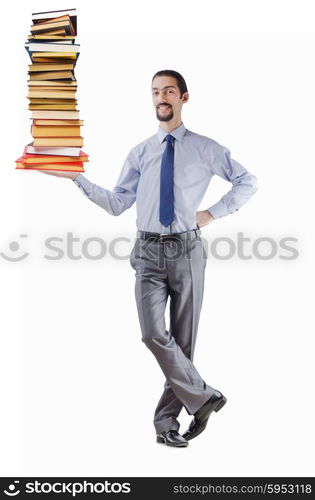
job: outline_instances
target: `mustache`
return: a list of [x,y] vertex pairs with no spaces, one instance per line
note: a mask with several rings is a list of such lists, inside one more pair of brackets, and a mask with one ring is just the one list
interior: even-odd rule
[[165,105],[170,107],[172,106],[167,103],[161,103],[157,106],[157,110],[160,106]]

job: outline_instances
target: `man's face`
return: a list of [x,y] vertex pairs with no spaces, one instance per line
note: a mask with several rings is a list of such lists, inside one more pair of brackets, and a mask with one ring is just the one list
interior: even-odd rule
[[181,118],[181,110],[184,102],[188,101],[188,92],[184,93],[182,97],[180,97],[180,91],[176,79],[168,76],[159,76],[154,79],[152,83],[152,98],[154,107],[155,107],[157,119],[160,121],[170,121],[173,117],[177,118]]

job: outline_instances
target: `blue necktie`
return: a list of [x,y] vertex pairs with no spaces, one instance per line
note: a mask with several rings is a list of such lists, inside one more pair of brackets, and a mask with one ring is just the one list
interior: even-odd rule
[[159,219],[162,225],[166,227],[174,220],[174,193],[173,178],[174,156],[174,151],[173,147],[174,137],[169,134],[165,138],[166,142],[166,146],[162,157],[160,177],[160,217]]

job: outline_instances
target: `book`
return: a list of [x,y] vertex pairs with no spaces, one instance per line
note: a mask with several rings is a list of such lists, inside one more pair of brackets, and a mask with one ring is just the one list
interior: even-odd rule
[[64,58],[68,59],[72,59],[76,60],[78,58],[79,54],[80,53],[69,51],[65,52],[35,52],[31,53],[32,55],[32,59],[34,62],[38,62],[38,59],[46,59],[49,61],[48,62],[53,60],[56,59],[57,61]]
[[[39,97],[39,93],[37,93],[37,97],[31,97],[27,96],[27,99],[29,99],[30,103],[52,103],[50,104],[57,103],[78,103],[77,99],[70,95],[70,97],[69,98],[59,97],[44,97],[46,96]],[[70,91],[69,94],[71,94]]]
[[[30,102],[29,106],[32,107],[36,106],[35,107],[34,109],[46,109],[67,110],[71,110],[72,108],[76,108],[76,102],[69,101],[65,100],[54,100],[42,99],[44,100],[39,99],[35,99]],[[37,106],[42,106],[42,108],[36,107]]]
[[29,104],[28,109],[32,111],[35,110],[48,110],[46,111],[55,110],[75,110],[76,108],[76,104]]
[[53,16],[52,18],[44,20],[36,20],[36,22],[32,24],[41,25],[45,25],[53,23],[59,23],[65,21],[69,22],[70,18],[68,14],[62,14],[64,15],[57,16]]
[[31,133],[34,138],[43,137],[81,137],[80,130],[80,126],[46,126],[32,125],[31,129]]
[[27,96],[27,98],[30,102],[30,104],[77,104],[77,99],[70,95],[69,97],[65,96],[55,97],[51,97],[43,95],[39,96],[37,92],[37,97],[31,97]]
[[47,146],[45,147],[54,146],[66,146],[73,147],[78,146],[82,147],[83,143],[83,138],[81,137],[35,137],[33,143],[34,147],[41,146]]
[[[69,52],[69,46],[68,44],[54,43],[32,42],[28,42],[24,44],[26,49],[29,53],[38,52]],[[74,42],[71,46],[71,52],[74,52],[79,53],[80,51],[80,45],[78,44],[74,44]]]
[[74,8],[72,9],[66,9],[54,11],[50,11],[33,13],[32,16],[32,20],[34,24],[35,24],[43,20],[47,20],[55,18],[61,16],[68,15],[70,18],[75,31],[75,35],[77,35],[77,22],[76,9]]
[[89,162],[89,157],[84,151],[80,150],[78,156],[66,156],[58,155],[60,156],[55,155],[35,154],[26,153],[27,147],[25,147],[22,157],[23,159],[23,163],[32,165],[40,163],[40,164],[51,163],[64,163],[80,161],[81,162]]
[[35,34],[47,32],[54,32],[58,29],[64,30],[64,34],[71,35],[75,35],[75,30],[73,25],[69,16],[66,16],[58,18],[53,18],[49,20],[36,23],[32,25],[30,29],[32,34]]
[[59,88],[57,87],[68,88],[77,88],[78,84],[77,85],[77,81],[59,81],[43,80],[39,81],[33,80],[28,80],[28,86],[31,87],[42,87],[40,86],[47,87],[54,87]]
[[32,113],[31,133],[34,141],[26,146],[22,157],[16,160],[16,168],[22,170],[63,170],[84,171],[83,163],[88,161],[88,155],[81,150],[84,140],[81,134],[81,128],[84,123],[77,109],[76,91],[78,85],[74,74],[74,70],[80,53],[80,45],[75,42],[75,36],[77,32],[77,21],[75,8],[70,10],[33,13],[31,31],[25,46],[31,60],[28,73],[28,91],[27,98],[29,102],[28,108]]
[[59,97],[49,97],[44,95],[35,97],[29,97],[28,95],[27,99],[30,101],[30,104],[77,104],[77,99],[74,99],[76,98],[70,96],[70,97],[63,96]]
[[73,69],[74,69],[76,64],[76,60],[74,59],[63,59],[44,57],[37,57],[39,58],[32,59],[32,63],[37,63],[64,64],[73,64]]
[[60,92],[67,93],[70,95],[76,92],[76,88],[74,87],[60,86],[56,86],[50,85],[52,86],[41,85],[33,86],[29,85],[29,92],[35,92],[33,91],[40,92],[41,94],[45,92],[45,91],[56,92]]
[[70,99],[56,98],[48,98],[42,97],[44,98],[28,98],[30,102],[29,104],[31,105],[36,104],[44,105],[46,104],[50,106],[52,105],[56,105],[60,104],[61,106],[65,105],[69,105],[76,106],[77,102],[77,99],[69,98]]
[[71,64],[56,63],[58,64],[52,63],[35,63],[29,65],[29,72],[42,72],[47,71],[45,72],[54,71],[59,71],[72,70],[74,69],[74,65],[70,63]]
[[32,119],[64,119],[68,120],[75,119],[79,119],[79,111],[62,111],[54,110],[56,111],[42,110],[32,111]]
[[51,35],[52,36],[57,35],[61,36],[65,36],[66,34],[66,30],[63,28],[54,28],[56,29],[51,29],[45,33],[46,32],[42,33],[47,36]]
[[70,80],[75,81],[75,79],[74,75],[72,71],[52,71],[48,72],[33,72],[29,73],[29,78],[31,81],[35,80],[39,81],[40,80],[48,80],[46,79],[55,80]]
[[30,90],[27,97],[30,98],[51,98],[66,99],[75,98],[76,91],[74,90],[49,90],[43,89],[39,90],[38,89],[34,90]]
[[76,17],[76,9],[74,8],[72,9],[66,9],[54,11],[48,11],[42,12],[32,13],[32,21],[37,22],[41,20],[49,19],[54,18],[61,16],[68,15],[72,18],[72,17]]
[[23,156],[16,161],[16,169],[39,170],[44,170],[63,171],[84,172],[83,162],[61,163],[50,163],[31,165],[25,164],[23,161]]
[[43,42],[50,42],[66,44],[73,44],[74,42],[75,37],[73,36],[67,35],[63,35],[55,34],[53,35],[50,33],[43,34],[29,35],[28,38],[29,41],[34,42],[40,41]]
[[62,120],[46,119],[48,120],[42,119],[33,119],[33,124],[37,126],[61,126],[66,127],[71,126],[69,127],[76,126],[83,126],[85,121],[81,120]]
[[32,142],[31,144],[27,145],[26,148],[26,153],[33,154],[49,155],[68,156],[79,156],[80,154],[80,147],[56,147],[58,146],[52,147],[34,146]]

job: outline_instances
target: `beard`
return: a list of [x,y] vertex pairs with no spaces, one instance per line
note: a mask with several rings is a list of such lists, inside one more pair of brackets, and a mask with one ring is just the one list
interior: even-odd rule
[[171,108],[169,113],[168,115],[164,115],[160,116],[158,108],[156,111],[156,116],[159,121],[171,121],[174,116],[174,114],[172,108]]

